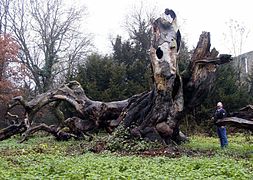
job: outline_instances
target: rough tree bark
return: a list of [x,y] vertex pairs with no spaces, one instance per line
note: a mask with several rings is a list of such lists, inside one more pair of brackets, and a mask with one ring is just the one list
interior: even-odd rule
[[180,33],[176,24],[176,14],[171,10],[165,10],[164,14],[153,23],[153,37],[151,41],[152,47],[151,45],[150,53],[154,78],[154,87],[152,91],[146,94],[144,94],[134,102],[128,104],[124,111],[125,116],[123,119],[124,126],[129,128],[132,135],[137,136],[146,137],[152,140],[156,140],[167,143],[171,143],[171,140],[178,142],[182,140],[179,129],[179,124],[184,115],[202,102],[212,87],[213,82],[215,79],[215,73],[217,65],[229,62],[231,60],[231,55],[221,55],[217,58],[218,52],[214,49],[210,50],[210,33],[204,31],[200,36],[198,44],[192,56],[190,64],[188,68],[182,75],[179,75],[177,57],[177,50],[179,49]]
[[[200,36],[199,41],[195,50],[192,56],[190,64],[183,74],[179,74],[178,67],[177,56],[181,38],[179,29],[177,28],[175,12],[171,10],[167,9],[153,24],[153,35],[151,41],[150,55],[153,73],[154,85],[152,91],[136,95],[126,100],[108,103],[95,101],[90,100],[85,94],[79,83],[75,81],[70,82],[55,90],[51,90],[38,96],[30,101],[24,101],[22,97],[18,97],[14,99],[15,103],[9,107],[11,109],[17,104],[21,104],[24,108],[26,112],[25,124],[26,130],[23,139],[25,139],[31,134],[39,130],[44,130],[52,134],[59,139],[77,138],[84,137],[85,134],[89,136],[88,132],[97,129],[105,128],[109,132],[120,125],[127,129],[132,136],[145,138],[167,144],[173,141],[180,142],[182,137],[180,136],[179,125],[180,121],[188,111],[201,103],[208,93],[215,78],[215,72],[217,65],[229,62],[231,59],[231,55],[220,55],[218,58],[218,52],[214,49],[210,50],[210,33],[204,31]],[[43,125],[35,126],[32,123],[35,114],[44,106],[52,103],[58,118],[62,123],[60,127]],[[62,113],[59,108],[62,101],[68,102],[76,111],[76,116],[65,120]],[[62,134],[64,127],[68,127],[68,131]],[[0,132],[1,139],[7,138]]]
[[[90,136],[89,131],[93,131],[97,129],[105,128],[109,132],[111,132],[113,127],[115,127],[113,120],[117,119],[123,108],[127,105],[129,100],[125,100],[113,102],[105,102],[93,101],[88,98],[85,94],[80,84],[76,81],[72,81],[68,83],[57,89],[51,90],[45,93],[40,94],[30,101],[25,101],[22,96],[15,97],[9,107],[9,111],[17,105],[22,105],[25,110],[25,117],[23,120],[23,124],[25,125],[26,131],[23,135],[23,139],[21,141],[25,140],[30,135],[40,130],[46,131],[52,134],[58,139],[66,140],[72,137],[80,138],[86,135]],[[33,124],[35,114],[39,111],[46,105],[51,105],[53,108],[60,124],[58,127],[54,126],[48,126],[44,124],[34,125]],[[64,116],[59,107],[63,101],[68,103],[76,112],[75,117],[69,118],[65,120]],[[8,127],[0,131],[1,140],[5,139],[9,137],[5,136]],[[68,131],[64,134],[63,131],[64,127],[68,127]],[[19,129],[18,127],[16,131],[18,133]],[[10,112],[5,115],[9,116]],[[21,125],[20,129],[24,127]],[[12,133],[13,136],[15,133]],[[133,99],[133,97],[129,99]]]

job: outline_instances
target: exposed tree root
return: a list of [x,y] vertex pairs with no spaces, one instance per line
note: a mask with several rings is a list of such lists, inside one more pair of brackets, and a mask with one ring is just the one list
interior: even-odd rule
[[25,122],[20,122],[22,123],[14,124],[13,124],[5,128],[0,130],[0,141],[7,139],[14,135],[19,134],[20,134],[26,131],[27,129],[24,123]]

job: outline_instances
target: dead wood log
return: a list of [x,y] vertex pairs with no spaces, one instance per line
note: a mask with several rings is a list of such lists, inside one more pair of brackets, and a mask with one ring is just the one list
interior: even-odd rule
[[[38,130],[44,130],[57,135],[57,131],[48,126],[44,125],[36,127],[32,127],[32,123],[35,115],[41,108],[51,103],[56,111],[56,115],[63,126],[67,126],[75,136],[81,137],[86,133],[104,128],[109,132],[120,125],[124,126],[132,136],[145,138],[167,144],[173,141],[180,142],[182,139],[179,127],[180,121],[185,114],[196,106],[199,106],[210,90],[215,79],[215,72],[217,65],[229,62],[231,59],[231,55],[222,55],[218,56],[218,52],[214,49],[210,51],[210,33],[206,32],[202,33],[196,48],[192,56],[189,66],[183,74],[179,74],[177,58],[181,37],[177,24],[176,15],[173,10],[166,9],[164,13],[157,19],[153,22],[150,53],[153,76],[153,80],[154,88],[149,92],[145,92],[134,96],[126,100],[113,102],[102,102],[90,100],[85,94],[79,83],[75,81],[70,82],[58,88],[39,95],[30,101],[26,101],[21,97],[16,97],[11,105],[9,109],[18,104],[22,105],[26,112],[26,119],[27,137]],[[75,117],[65,120],[59,107],[63,101],[68,102],[69,106],[73,107],[76,111]]]
[[244,129],[253,130],[253,120],[248,120],[236,117],[227,117],[223,119],[217,121],[217,124],[225,125],[227,124],[240,128]]
[[21,123],[15,124],[13,124],[7,127],[0,130],[0,141],[7,139],[16,134],[20,134],[26,131],[27,129],[24,123],[22,121]]
[[237,112],[230,113],[230,115],[228,116],[233,116],[246,119],[249,120],[253,120],[253,105],[248,105],[242,108]]
[[[105,128],[110,133],[115,126],[111,126],[111,121],[116,120],[120,114],[122,110],[128,103],[128,99],[126,100],[111,102],[107,102],[93,101],[88,98],[85,94],[80,84],[76,81],[72,81],[56,89],[50,90],[47,92],[39,95],[30,101],[26,101],[20,96],[14,98],[7,111],[9,111],[17,105],[22,105],[25,110],[26,117],[24,120],[27,131],[24,135],[24,139],[37,131],[42,130],[46,131],[54,135],[58,139],[63,138],[63,140],[67,138],[63,136],[57,135],[58,130],[52,129],[52,127],[45,124],[34,126],[33,127],[32,123],[37,112],[41,110],[41,108],[45,106],[53,103],[52,107],[55,111],[55,114],[61,123],[60,126],[69,126],[73,131],[79,139],[84,136],[80,132],[80,128],[83,132]],[[59,107],[62,101],[70,103],[68,104],[75,109],[77,117],[70,119],[65,120],[63,113],[60,111]],[[82,118],[83,123],[76,123],[81,120]],[[20,132],[17,130],[16,134]],[[14,131],[12,134],[15,135]],[[11,113],[6,113],[7,115]]]
[[239,128],[251,130],[252,132],[253,128],[253,107],[252,105],[248,105],[245,107],[241,108],[238,112],[234,112],[229,114],[229,117],[227,117],[216,122],[219,124],[224,125],[228,124]]
[[45,131],[51,134],[56,137],[57,140],[67,140],[71,138],[77,138],[77,136],[75,135],[64,131],[63,128],[55,126],[56,125],[51,125],[49,126],[43,123],[36,126],[34,126],[28,129],[22,134],[22,138],[20,142],[23,142],[27,140],[29,136],[30,136],[36,132],[41,131]]

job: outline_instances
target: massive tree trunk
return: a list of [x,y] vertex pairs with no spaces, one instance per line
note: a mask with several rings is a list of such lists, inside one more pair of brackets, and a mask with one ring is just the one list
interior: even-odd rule
[[[214,49],[210,50],[210,33],[206,32],[202,33],[196,48],[192,56],[190,64],[183,74],[179,74],[177,58],[181,36],[176,23],[176,14],[171,10],[166,9],[164,13],[153,24],[153,35],[151,41],[150,53],[154,84],[151,91],[136,95],[126,100],[114,102],[100,102],[90,100],[85,94],[79,83],[75,81],[70,82],[55,90],[51,90],[37,97],[30,101],[24,101],[22,97],[18,97],[14,99],[15,103],[9,107],[11,110],[16,104],[20,104],[25,108],[26,114],[25,122],[27,130],[24,134],[24,140],[31,134],[39,130],[44,130],[51,133],[59,139],[77,138],[82,137],[90,131],[103,128],[110,132],[116,127],[120,125],[129,130],[129,134],[133,136],[145,138],[167,144],[173,141],[180,142],[181,138],[179,128],[180,121],[188,111],[200,104],[206,96],[211,88],[215,77],[215,72],[217,65],[229,62],[231,59],[231,55],[221,55],[217,58],[218,52]],[[35,114],[44,106],[52,103],[58,119],[63,123],[59,127],[43,125],[35,126],[32,123]],[[62,101],[68,102],[70,106],[76,110],[76,116],[66,120],[59,108]],[[62,134],[64,125],[68,127],[68,131]]]
[[192,56],[191,61],[189,66],[182,75],[179,75],[177,57],[177,51],[179,48],[180,33],[176,24],[176,17],[173,11],[169,10],[154,22],[153,27],[153,35],[150,52],[154,79],[154,87],[151,92],[144,94],[133,102],[129,103],[127,107],[123,110],[126,117],[122,118],[125,128],[129,128],[132,135],[160,141],[160,142],[169,143],[173,140],[179,143],[182,139],[179,132],[179,125],[180,121],[188,111],[201,104],[204,99],[212,87],[213,82],[215,78],[215,73],[217,65],[229,62],[231,59],[231,55],[221,55],[217,58],[218,52],[214,49],[210,50],[210,33],[204,31],[200,36],[199,41],[195,50]]

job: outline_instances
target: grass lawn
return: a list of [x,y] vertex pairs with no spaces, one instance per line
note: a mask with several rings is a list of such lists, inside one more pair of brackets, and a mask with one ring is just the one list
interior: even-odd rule
[[17,142],[19,138],[13,138],[0,142],[0,179],[253,179],[253,146],[252,137],[247,137],[239,134],[237,135],[229,136],[229,147],[224,150],[219,149],[218,138],[199,136],[192,136],[190,142],[176,148],[181,150],[179,156],[173,156],[166,154],[158,156],[146,156],[134,154],[124,154],[117,152],[104,151],[98,154],[93,153],[89,151],[93,142],[80,141],[57,142],[51,136],[43,137],[36,136],[21,144]]

